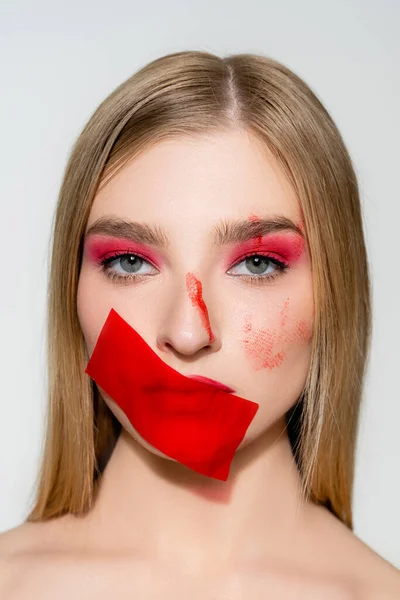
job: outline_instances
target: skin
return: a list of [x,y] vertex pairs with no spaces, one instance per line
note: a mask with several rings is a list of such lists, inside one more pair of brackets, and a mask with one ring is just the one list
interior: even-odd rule
[[[231,245],[221,250],[211,244],[210,231],[219,219],[244,219],[284,215],[297,223],[301,217],[298,201],[275,164],[266,163],[264,148],[244,132],[236,132],[213,137],[163,143],[131,163],[96,196],[88,221],[87,231],[98,218],[111,216],[163,226],[171,240],[169,252],[150,255],[158,268],[143,264],[139,272],[148,277],[125,285],[109,280],[100,272],[93,255],[92,245],[98,243],[98,236],[86,242],[78,289],[78,314],[90,356],[111,306],[140,334],[163,361],[181,373],[208,376],[230,386],[242,397],[258,403],[260,407],[241,446],[259,439],[264,432],[280,421],[277,431],[281,431],[285,414],[302,392],[309,365],[313,314],[312,281],[310,264],[305,245],[302,252],[296,252],[300,240],[291,231],[272,236],[278,241],[268,244],[267,235],[260,243]],[[269,251],[276,257],[289,255],[295,259],[291,270],[273,280],[264,278],[264,285],[253,285],[245,278],[253,273],[242,263],[232,269],[243,254],[251,252],[253,248]],[[278,442],[286,448],[288,463],[293,461],[285,436]],[[124,424],[133,436],[143,444],[143,440],[124,419]],[[298,503],[298,496],[292,486],[285,495]],[[110,408],[121,417],[115,403],[103,394]],[[119,274],[126,274],[121,263],[116,260],[113,267]],[[272,263],[263,270],[270,275],[277,273],[276,267]],[[301,340],[297,333],[303,323],[308,334]],[[202,290],[196,303],[196,280]],[[195,484],[208,487],[214,483],[205,480]],[[279,365],[274,365],[275,356],[282,357]],[[237,276],[229,277],[226,273],[230,268]],[[209,556],[209,541],[203,554]],[[162,462],[160,468],[171,468]]]
[[[291,267],[263,285],[254,285],[244,276],[253,274],[243,261],[233,269],[235,277],[226,273],[243,253],[236,244],[218,249],[210,242],[210,231],[219,219],[254,219],[284,215],[297,224],[303,221],[298,200],[274,159],[255,138],[242,129],[210,135],[162,142],[133,160],[97,194],[91,209],[87,229],[100,217],[111,216],[163,226],[171,241],[168,251],[151,249],[156,268],[145,263],[140,271],[148,277],[124,284],[108,279],[95,261],[100,257],[94,239],[86,241],[78,289],[78,315],[90,356],[109,310],[113,308],[139,333],[164,362],[181,373],[208,376],[234,388],[236,394],[261,405],[236,454],[226,483],[197,474],[167,457],[143,440],[116,404],[103,393],[104,399],[124,427],[105,471],[98,499],[92,511],[82,519],[67,515],[48,523],[26,524],[0,537],[0,556],[14,556],[12,575],[3,576],[4,591],[18,590],[12,598],[32,598],[71,597],[84,586],[87,598],[103,598],[130,593],[139,598],[258,598],[273,591],[278,598],[396,598],[399,573],[364,544],[326,509],[303,501],[299,481],[283,418],[303,390],[309,365],[313,322],[312,272],[307,247],[296,234],[280,233],[273,243],[265,238],[253,241],[252,249],[267,245],[270,252],[283,244],[291,253]],[[29,557],[35,566],[23,585],[18,576]],[[123,275],[122,262],[114,261],[113,268]],[[277,269],[271,263],[264,271],[272,274]],[[49,573],[56,579],[51,585]]]

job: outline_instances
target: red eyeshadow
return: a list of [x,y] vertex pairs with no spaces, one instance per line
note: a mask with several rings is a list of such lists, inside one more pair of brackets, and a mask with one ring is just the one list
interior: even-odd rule
[[245,256],[254,253],[267,253],[270,255],[275,255],[277,259],[280,259],[287,263],[292,264],[302,256],[304,248],[304,239],[300,236],[293,232],[273,234],[258,237],[238,245],[230,252],[226,260],[227,261],[226,268],[228,268],[233,264]]
[[85,252],[92,261],[98,263],[103,259],[118,253],[118,254],[127,253],[137,254],[144,257],[156,266],[162,265],[163,261],[150,249],[145,245],[129,240],[118,238],[114,238],[107,236],[93,236],[88,239],[85,244]]

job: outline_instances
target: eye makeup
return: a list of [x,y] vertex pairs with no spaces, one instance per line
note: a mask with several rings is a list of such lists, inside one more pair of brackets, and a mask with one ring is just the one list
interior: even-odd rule
[[260,253],[260,255],[267,254],[272,258],[283,261],[287,266],[293,264],[302,256],[304,249],[304,239],[292,232],[283,232],[279,234],[272,234],[255,238],[236,246],[230,251],[226,257],[225,267],[229,268],[231,264],[234,264],[249,255]]
[[130,240],[126,240],[119,238],[114,238],[107,236],[91,236],[85,241],[84,251],[91,261],[98,264],[109,257],[114,255],[133,254],[137,255],[142,258],[151,263],[157,268],[163,267],[164,261],[154,251],[147,246]]
[[[271,283],[275,278],[285,273],[292,263],[299,259],[303,252],[304,246],[304,239],[294,232],[283,232],[256,237],[236,245],[224,256],[225,268],[228,273],[242,262],[253,257],[263,257],[266,261],[275,265],[275,271],[271,273],[245,274],[231,274],[253,285],[263,285]],[[167,263],[158,253],[144,244],[130,240],[103,235],[93,235],[86,239],[84,251],[90,260],[97,265],[101,265],[103,271],[107,278],[117,283],[129,284],[130,282],[148,277],[149,273],[119,273],[111,266],[114,260],[137,256],[141,260],[159,270]]]

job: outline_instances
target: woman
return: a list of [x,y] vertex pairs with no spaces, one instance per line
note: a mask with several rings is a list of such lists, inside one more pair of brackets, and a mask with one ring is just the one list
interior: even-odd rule
[[49,294],[49,419],[37,497],[26,522],[0,536],[2,598],[109,598],[110,592],[119,597],[152,598],[400,598],[400,573],[353,535],[351,507],[356,434],[371,328],[369,277],[357,183],[351,160],[335,124],[310,88],[286,67],[271,59],[249,54],[233,55],[223,59],[206,52],[179,52],[155,60],[118,87],[96,110],[73,147],[61,188],[55,220]]

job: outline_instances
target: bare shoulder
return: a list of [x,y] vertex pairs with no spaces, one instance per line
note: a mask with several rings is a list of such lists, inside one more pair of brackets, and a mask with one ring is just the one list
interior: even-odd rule
[[32,528],[30,523],[25,523],[14,528],[8,530],[0,534],[0,597],[5,599],[12,598],[15,591],[16,583],[22,572],[22,565],[24,552],[28,550],[29,546],[33,542],[31,533]]
[[[288,576],[287,560],[280,573],[275,564],[259,578],[252,571],[245,580],[247,593],[254,589],[254,595],[246,593],[247,598],[263,597],[266,592],[276,591],[275,597],[286,598],[296,597],[296,600],[374,600],[400,600],[400,571],[376,553],[329,512],[325,509],[314,511],[309,525],[310,537],[302,546],[297,557],[293,557],[293,579]],[[80,548],[85,547],[86,535],[78,536],[80,529],[67,515],[49,522],[26,523],[0,534],[0,600],[49,600],[57,595],[58,599],[76,597],[76,589],[90,589],[90,598],[100,598],[104,587],[109,591],[105,597],[116,590],[129,572],[129,586],[133,585],[132,580],[132,563],[127,570],[120,561],[121,573],[118,566],[111,558],[100,562],[76,551],[76,539],[80,537]],[[156,585],[156,579],[147,575],[147,569],[135,571],[135,579],[147,581],[140,589]],[[233,578],[228,591],[242,589],[243,579],[239,581]],[[163,597],[167,582],[160,577],[159,596]],[[175,584],[170,597],[177,597]],[[296,596],[287,592],[296,588]]]
[[0,600],[17,600],[30,597],[25,594],[29,579],[35,578],[38,564],[43,563],[49,555],[49,548],[56,550],[58,545],[57,540],[60,531],[59,522],[63,518],[52,521],[34,522],[26,522],[0,534]]
[[341,581],[344,585],[343,589],[344,599],[346,595],[345,590],[349,592],[349,598],[356,600],[400,600],[400,571],[376,552],[343,524],[340,520],[335,517],[324,508],[314,513],[314,522],[313,526],[318,535],[321,545],[319,549],[319,557],[315,559],[326,565],[330,562],[329,570],[333,578]]
[[367,600],[393,600],[400,599],[400,571],[380,556],[367,547],[367,551],[372,555],[364,558],[360,555],[360,567],[364,566],[364,580],[362,585],[360,585],[363,595],[359,597]]
[[394,566],[387,562],[377,554],[373,553],[372,559],[360,560],[360,566],[364,565],[365,571],[363,580],[359,579],[356,590],[355,599],[366,600],[400,600],[400,572]]

